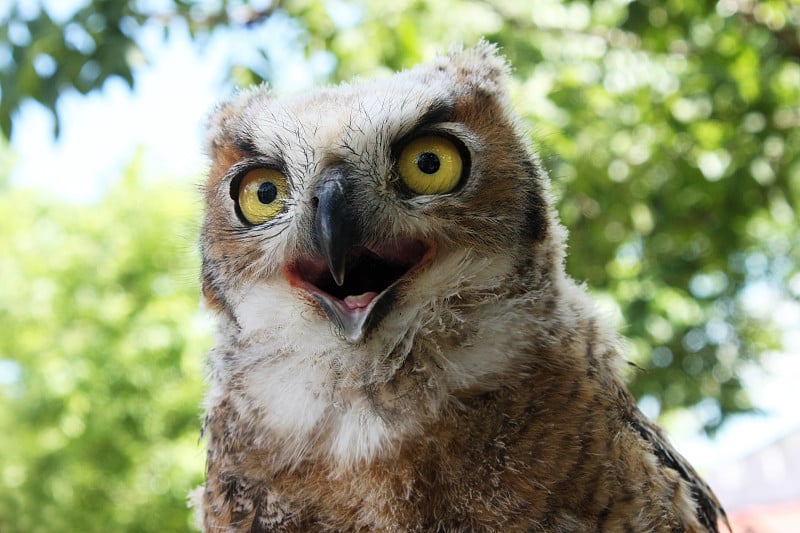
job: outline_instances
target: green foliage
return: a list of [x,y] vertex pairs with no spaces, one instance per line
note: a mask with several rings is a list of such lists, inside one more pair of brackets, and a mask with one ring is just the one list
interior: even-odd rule
[[[174,0],[164,12],[138,2],[111,0],[94,0],[90,2],[75,2],[75,5],[86,4],[69,15],[66,20],[55,19],[35,1],[20,3],[13,2],[5,15],[0,11],[0,124],[0,132],[10,137],[13,113],[29,97],[55,112],[59,95],[73,89],[83,94],[101,87],[110,77],[122,77],[130,87],[134,84],[132,67],[144,59],[135,38],[146,24],[169,26],[173,21],[181,21],[187,25],[193,37],[200,39],[212,28],[229,24],[249,25],[258,23],[272,13],[274,8],[259,10],[240,8],[233,20],[226,15],[229,4],[239,4],[223,0],[210,12],[194,1]],[[60,127],[56,113],[56,134]]]
[[46,10],[39,10],[35,13],[23,13],[16,3],[0,28],[0,53],[8,55],[0,64],[0,88],[2,95],[0,102],[0,130],[10,136],[12,124],[11,115],[25,98],[33,98],[54,111],[59,94],[70,88],[85,93],[101,85],[109,76],[122,76],[130,86],[133,82],[130,67],[126,60],[128,51],[135,46],[130,32],[123,31],[123,21],[141,19],[129,8],[127,2],[106,1],[97,2],[76,12],[68,24],[60,24],[52,19]]
[[[793,214],[800,199],[797,188],[799,84],[778,81],[797,71],[797,9],[774,3],[796,25],[777,32],[755,13],[722,11],[710,3],[640,2],[626,6],[604,2],[574,3],[564,6],[559,31],[536,29],[521,15],[510,15],[518,23],[505,26],[493,38],[505,45],[515,65],[529,65],[516,96],[530,116],[545,151],[555,155],[548,160],[560,195],[563,220],[572,231],[569,271],[617,302],[625,319],[625,332],[632,342],[631,359],[647,370],[633,374],[632,389],[637,396],[652,395],[666,412],[713,397],[719,404],[719,414],[704,421],[713,431],[728,414],[749,408],[737,376],[743,365],[774,344],[767,325],[744,313],[739,296],[746,285],[762,278],[780,286],[795,274],[800,248]],[[772,259],[761,272],[747,265],[754,253]],[[771,226],[770,238],[747,230],[755,219]],[[786,48],[782,40],[793,36],[795,48]],[[530,46],[542,56],[528,57]]]
[[0,197],[0,245],[5,252],[0,258],[0,297],[0,417],[0,531],[184,531],[189,528],[186,491],[201,482],[204,454],[199,439],[203,355],[210,345],[207,327],[198,322],[197,258],[194,249],[191,221],[198,217],[197,199],[182,189],[139,185],[134,179],[113,188],[99,205],[67,206],[33,191],[12,190]]
[[[514,66],[512,94],[552,175],[562,217],[571,232],[568,271],[591,288],[630,338],[629,358],[641,368],[630,374],[633,393],[658,399],[664,416],[701,403],[711,432],[728,416],[751,407],[738,377],[742,368],[778,344],[769,311],[754,312],[743,295],[765,285],[788,299],[800,299],[800,234],[797,218],[800,189],[800,9],[794,1],[706,1],[412,0],[348,2],[344,0],[281,0],[255,7],[241,1],[152,3],[165,11],[144,11],[146,3],[93,0],[64,20],[54,20],[46,11],[10,9],[0,24],[0,128],[8,136],[15,111],[25,98],[34,98],[53,111],[64,90],[91,91],[115,74],[133,83],[132,65],[143,59],[135,38],[142,26],[185,24],[199,43],[213,31],[253,28],[278,15],[298,29],[288,48],[336,57],[333,81],[409,66],[456,42],[471,44],[483,36],[500,45]],[[210,341],[197,321],[197,258],[190,254],[198,212],[190,192],[137,183],[134,172],[95,206],[69,206],[36,193],[9,188],[6,179],[9,158],[0,156],[0,243],[5,251],[0,263],[0,531],[163,531],[187,529],[184,493],[201,480],[203,459],[197,437],[203,354]],[[254,82],[270,71],[266,49],[264,69],[231,61],[231,75],[242,84]]]

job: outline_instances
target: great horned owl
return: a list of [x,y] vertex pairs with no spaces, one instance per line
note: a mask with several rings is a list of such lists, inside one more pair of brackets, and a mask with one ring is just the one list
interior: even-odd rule
[[205,190],[206,216],[202,233],[202,291],[206,305],[217,317],[216,346],[211,352],[205,430],[208,439],[207,482],[193,494],[204,529],[215,532],[362,531],[637,531],[715,531],[725,514],[709,488],[638,409],[618,376],[619,340],[584,292],[564,271],[566,233],[559,222],[548,191],[548,179],[510,109],[504,85],[508,67],[492,45],[483,43],[382,80],[334,87],[280,100],[261,87],[246,91],[218,107],[211,115],[207,148],[212,162]]

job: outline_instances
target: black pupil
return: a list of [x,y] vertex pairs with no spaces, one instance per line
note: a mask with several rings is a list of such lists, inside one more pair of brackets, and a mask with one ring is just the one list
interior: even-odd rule
[[264,204],[268,204],[272,203],[275,199],[278,193],[277,187],[271,182],[265,182],[259,185],[257,194],[260,202]]
[[419,155],[417,159],[417,165],[420,171],[426,174],[434,174],[439,170],[440,166],[440,160],[436,154],[430,152],[426,152]]

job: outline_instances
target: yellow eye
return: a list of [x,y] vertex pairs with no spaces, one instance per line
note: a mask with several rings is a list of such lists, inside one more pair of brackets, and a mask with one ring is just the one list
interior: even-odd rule
[[414,192],[418,194],[442,194],[452,191],[457,186],[461,179],[464,165],[460,151],[454,143],[446,137],[436,136],[422,136],[412,140],[403,149],[398,160],[398,171],[403,182]]
[[238,204],[242,214],[250,224],[259,224],[273,219],[283,211],[289,195],[289,186],[284,176],[278,171],[267,168],[258,168],[248,172],[240,182],[238,196]]

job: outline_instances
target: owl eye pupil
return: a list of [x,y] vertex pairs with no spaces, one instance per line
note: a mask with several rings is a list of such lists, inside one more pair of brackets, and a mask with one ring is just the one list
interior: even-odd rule
[[416,163],[419,170],[426,174],[434,174],[440,169],[440,158],[435,154],[430,152],[426,152],[419,155]]
[[267,181],[259,185],[257,193],[258,199],[262,204],[269,204],[273,202],[277,196],[278,190],[275,184]]

